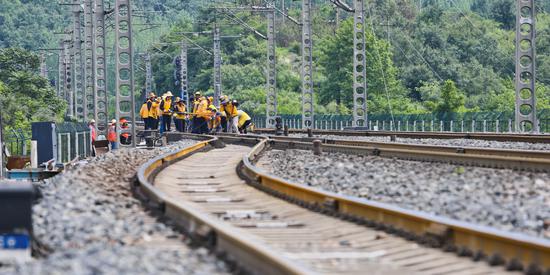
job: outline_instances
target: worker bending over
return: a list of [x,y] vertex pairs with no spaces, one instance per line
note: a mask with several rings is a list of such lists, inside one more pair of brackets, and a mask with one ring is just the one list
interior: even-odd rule
[[233,133],[237,133],[238,131],[238,123],[237,110],[237,106],[235,106],[236,100],[232,101],[230,101],[228,96],[223,96],[222,95],[221,100],[220,112],[225,112],[227,119],[227,129]]
[[239,133],[243,134],[247,134],[247,129],[250,125],[252,121],[251,122],[251,117],[245,112],[242,110],[238,110],[238,115],[237,113],[238,121],[238,127]]
[[197,111],[192,114],[196,117],[195,118],[193,122],[193,129],[192,133],[199,134],[207,134],[209,131],[208,124],[211,118],[211,112],[207,110],[209,105],[208,103],[208,99],[203,96],[201,97],[200,97],[198,106],[197,106],[196,110]]

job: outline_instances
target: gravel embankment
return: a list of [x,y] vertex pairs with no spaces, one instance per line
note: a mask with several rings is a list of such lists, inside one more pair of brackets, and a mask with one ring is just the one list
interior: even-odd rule
[[520,232],[537,237],[550,238],[550,175],[546,173],[536,173],[473,167],[465,167],[440,163],[432,163],[384,158],[372,156],[359,156],[336,153],[324,153],[320,156],[314,156],[311,151],[295,150],[274,150],[266,153],[257,165],[276,175],[289,180],[336,193],[365,198],[370,200],[392,204],[408,209],[416,210],[469,222],[493,227],[508,231]]
[[18,264],[0,272],[15,274],[197,274],[228,274],[227,266],[204,249],[194,249],[186,245],[187,238],[176,231],[167,223],[161,223],[151,216],[138,200],[132,196],[130,185],[139,166],[151,158],[163,153],[192,145],[195,141],[185,140],[161,149],[150,150],[132,149],[123,149],[97,157],[88,163],[54,178],[39,186],[44,197],[34,208],[33,220],[35,237],[53,252],[46,257],[24,264]]
[[[487,141],[489,140],[461,139],[432,139],[428,138],[424,139],[408,138],[403,138],[397,137],[395,143],[417,144],[434,145],[442,146],[465,147],[492,148],[501,149],[533,150],[550,151],[550,143],[537,143],[515,142]],[[314,136],[320,138],[346,140],[380,142],[391,142],[391,141],[389,136],[374,136],[370,137],[364,136],[347,136],[325,135]],[[289,136],[302,137],[308,136],[301,134],[293,134]]]

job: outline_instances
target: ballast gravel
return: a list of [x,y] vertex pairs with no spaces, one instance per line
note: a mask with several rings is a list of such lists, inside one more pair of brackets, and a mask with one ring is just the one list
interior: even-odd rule
[[43,196],[42,200],[33,208],[34,237],[50,252],[46,257],[34,260],[28,263],[19,263],[0,272],[15,274],[198,274],[228,274],[228,269],[224,262],[211,255],[204,248],[194,249],[188,246],[188,239],[170,226],[169,222],[162,223],[148,213],[139,200],[133,197],[130,187],[139,166],[155,156],[189,146],[197,142],[192,140],[184,140],[166,147],[152,150],[138,149],[122,149],[99,156],[84,164],[49,180],[39,186]]
[[[505,149],[528,150],[535,150],[550,151],[550,143],[538,143],[516,142],[507,142],[486,140],[466,139],[438,139],[426,138],[422,139],[414,138],[404,138],[396,137],[395,143],[416,144],[459,147],[469,147],[486,148]],[[380,142],[392,142],[389,136],[350,136],[328,135],[320,135],[314,137],[321,138],[343,140],[361,141]],[[301,137],[305,137],[308,135],[298,134],[293,134],[290,136]],[[548,138],[550,141],[550,136]]]
[[449,164],[421,162],[371,156],[361,156],[338,153],[324,153],[316,157],[311,151],[299,150],[274,150],[266,152],[257,165],[284,179],[336,193],[358,197],[399,206],[406,209],[416,210],[481,225],[485,225],[507,231],[524,233],[535,237],[550,238],[550,175],[546,173],[537,173],[500,169],[495,169],[453,165]]

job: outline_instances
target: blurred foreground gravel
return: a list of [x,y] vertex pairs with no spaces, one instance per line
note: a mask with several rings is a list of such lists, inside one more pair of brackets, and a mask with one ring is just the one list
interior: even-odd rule
[[[395,142],[398,143],[415,144],[436,145],[441,146],[464,147],[492,148],[501,149],[537,150],[550,151],[550,143],[537,143],[515,142],[507,142],[483,140],[467,139],[432,139],[428,138],[424,139],[410,138],[403,138],[397,137]],[[391,142],[390,137],[388,136],[373,136],[369,137],[365,136],[349,136],[327,135],[319,135],[314,137],[323,138],[345,140],[380,142]],[[308,135],[300,134],[293,134],[289,136],[300,137],[305,137]]]
[[274,150],[266,153],[257,165],[282,178],[336,193],[359,197],[400,206],[407,209],[416,210],[469,222],[493,227],[508,231],[520,232],[537,237],[550,238],[550,175],[546,173],[536,173],[507,170],[459,166],[447,164],[410,161],[369,156],[359,156],[336,153],[324,153],[320,156],[314,156],[311,151],[295,150]]
[[123,149],[97,157],[89,163],[73,169],[42,184],[40,188],[44,198],[34,208],[34,233],[39,242],[52,251],[46,258],[1,269],[0,273],[17,274],[224,274],[228,272],[224,262],[211,255],[203,248],[195,249],[188,247],[186,237],[171,228],[169,224],[159,222],[147,213],[138,200],[131,195],[130,184],[135,178],[138,167],[151,158],[167,152],[195,144],[194,140],[184,140],[166,147],[152,150],[136,149]]

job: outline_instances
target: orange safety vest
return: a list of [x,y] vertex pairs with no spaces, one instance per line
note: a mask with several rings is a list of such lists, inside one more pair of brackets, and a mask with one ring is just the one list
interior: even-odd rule
[[112,142],[116,142],[117,141],[116,130],[116,126],[109,126],[108,134],[107,139],[108,137],[108,141]]

